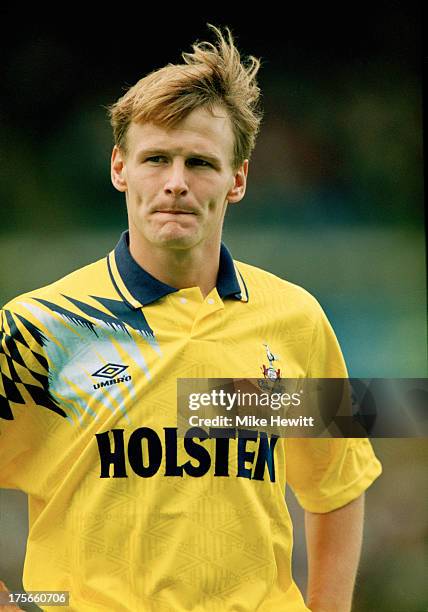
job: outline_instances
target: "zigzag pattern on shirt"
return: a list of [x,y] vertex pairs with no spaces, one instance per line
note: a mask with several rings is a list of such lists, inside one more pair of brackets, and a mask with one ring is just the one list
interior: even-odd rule
[[[0,343],[0,419],[14,420],[11,404],[26,404],[23,394],[29,395],[35,405],[49,409],[63,417],[67,416],[51,395],[49,391],[49,372],[48,363],[42,353],[43,347],[48,341],[41,330],[40,330],[24,317],[6,310],[1,312]],[[30,347],[23,334],[24,328],[36,342],[35,351]]]
[[[128,325],[146,337],[154,337],[154,334],[143,314],[141,310],[132,310],[120,301],[93,296],[90,296],[102,305],[112,313],[112,316],[86,303],[71,297],[64,295],[62,296],[87,315],[93,319],[101,320],[114,330],[121,330],[130,335],[126,325]],[[91,321],[82,316],[46,300],[35,297],[36,301],[46,306],[51,310],[59,314],[75,324],[84,326],[88,328],[98,337],[95,324]]]

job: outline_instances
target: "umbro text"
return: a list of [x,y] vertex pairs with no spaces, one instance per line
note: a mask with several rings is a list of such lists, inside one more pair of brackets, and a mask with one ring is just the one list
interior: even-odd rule
[[128,375],[127,376],[115,378],[110,380],[102,381],[98,383],[93,385],[93,387],[95,390],[99,388],[110,386],[112,385],[130,381],[132,376]]

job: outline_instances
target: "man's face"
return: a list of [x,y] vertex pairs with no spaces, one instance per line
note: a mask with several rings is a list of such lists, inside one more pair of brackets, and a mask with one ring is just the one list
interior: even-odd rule
[[248,160],[237,170],[233,170],[232,161],[234,138],[229,118],[221,107],[216,107],[214,115],[204,107],[194,110],[182,121],[172,128],[166,128],[150,123],[139,124],[131,123],[127,133],[127,156],[115,145],[112,155],[112,183],[118,190],[126,193],[129,223],[131,236],[137,236],[141,246],[154,246],[172,249],[190,249],[202,243],[215,245],[219,242],[227,203],[237,202],[244,197],[248,167]]

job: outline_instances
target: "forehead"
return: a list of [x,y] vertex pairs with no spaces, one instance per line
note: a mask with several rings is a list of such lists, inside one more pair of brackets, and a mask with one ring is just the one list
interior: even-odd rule
[[138,155],[139,151],[149,148],[171,149],[180,153],[191,152],[210,153],[230,162],[233,154],[234,137],[231,122],[225,110],[220,107],[215,107],[213,112],[205,108],[199,108],[192,111],[181,121],[169,128],[153,123],[141,123],[131,122],[127,135],[127,147],[130,155]]

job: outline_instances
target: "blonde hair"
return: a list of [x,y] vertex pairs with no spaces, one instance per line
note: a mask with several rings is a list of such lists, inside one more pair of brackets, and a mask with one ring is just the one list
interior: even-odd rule
[[196,108],[204,107],[213,112],[214,106],[219,105],[227,111],[234,134],[234,147],[232,165],[236,170],[251,155],[262,117],[262,112],[259,105],[260,91],[256,81],[256,77],[261,61],[250,55],[245,63],[241,62],[240,54],[234,43],[230,29],[226,28],[226,38],[216,26],[207,24],[215,33],[217,40],[215,45],[209,42],[197,42],[192,45],[193,53],[182,53],[184,64],[169,64],[145,76],[129,89],[118,101],[107,108],[116,144],[126,155],[127,151],[126,134],[131,122],[150,122],[167,127],[172,127],[183,119]]

